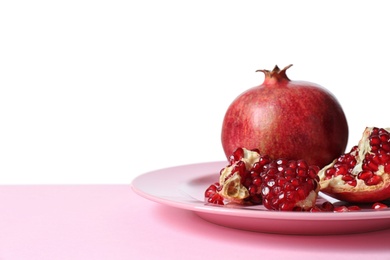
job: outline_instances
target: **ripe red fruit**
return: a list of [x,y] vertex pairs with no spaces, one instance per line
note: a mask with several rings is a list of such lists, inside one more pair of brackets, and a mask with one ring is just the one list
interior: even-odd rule
[[260,154],[266,154],[273,159],[282,158],[287,158],[296,160],[303,159],[310,165],[317,165],[321,168],[343,153],[346,147],[348,139],[348,127],[345,115],[340,105],[334,96],[328,91],[316,84],[307,82],[290,80],[286,75],[286,71],[291,65],[281,70],[276,66],[272,71],[260,70],[266,75],[263,84],[248,90],[237,97],[229,107],[224,117],[221,136],[223,148],[227,158],[231,155],[237,147],[245,147],[249,149],[258,149]]
[[385,200],[390,198],[390,128],[381,129],[374,127],[367,127],[364,132],[362,138],[359,142],[358,146],[354,146],[349,153],[344,154],[337,158],[332,163],[321,169],[319,173],[320,179],[321,191],[337,199],[349,202],[360,203],[367,203]]

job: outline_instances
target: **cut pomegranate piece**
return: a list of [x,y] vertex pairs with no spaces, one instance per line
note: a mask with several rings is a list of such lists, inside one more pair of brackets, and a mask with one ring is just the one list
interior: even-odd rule
[[263,181],[261,189],[264,206],[269,209],[285,211],[300,210],[308,210],[315,206],[316,201],[319,189],[318,183],[319,179],[317,175],[319,168],[316,166],[308,166],[306,162],[301,160],[295,161],[291,161],[280,159],[269,164],[267,170],[262,173],[263,177]]
[[381,201],[390,198],[390,128],[385,128],[367,127],[364,132],[362,137],[358,145],[353,147],[350,152],[342,155],[329,164],[319,171],[321,191],[340,200],[356,203],[367,203]]
[[266,208],[274,210],[290,211],[295,210],[308,210],[314,206],[316,201],[319,189],[319,179],[318,175],[319,168],[316,166],[309,166],[304,160],[288,160],[284,159],[272,160],[267,156],[262,156],[255,150],[248,150],[244,148],[238,148],[229,158],[230,164],[221,170],[220,174],[219,183],[211,185],[205,192],[205,197],[209,203],[220,204],[222,200],[219,198],[215,199],[215,194],[219,194],[227,203],[232,202],[244,204],[259,204],[263,203]]

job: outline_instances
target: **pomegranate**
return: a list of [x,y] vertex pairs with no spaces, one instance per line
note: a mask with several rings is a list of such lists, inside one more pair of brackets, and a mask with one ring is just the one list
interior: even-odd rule
[[243,204],[262,204],[268,209],[285,211],[302,210],[308,210],[315,206],[316,201],[319,189],[318,166],[309,166],[304,160],[290,160],[282,159],[272,160],[267,156],[260,155],[257,150],[248,150],[244,148],[237,148],[229,158],[229,165],[221,170],[220,175],[219,182],[211,185],[205,190],[205,197],[208,203],[222,205],[233,202]]
[[352,147],[351,151],[342,155],[326,166],[319,171],[321,191],[333,197],[343,201],[358,203],[367,203],[383,201],[390,198],[390,128],[367,127],[364,132],[362,137],[357,146]]
[[348,127],[346,118],[341,106],[332,94],[317,84],[301,81],[291,81],[286,74],[286,70],[293,65],[290,65],[281,70],[276,66],[272,71],[264,70],[258,70],[266,74],[263,84],[252,88],[239,95],[232,103],[227,110],[223,121],[221,138],[224,151],[228,158],[237,147],[245,147],[249,149],[258,149],[260,154],[269,155],[272,159],[287,158],[295,160],[303,159],[310,165],[316,165],[321,168],[345,152],[348,139]]

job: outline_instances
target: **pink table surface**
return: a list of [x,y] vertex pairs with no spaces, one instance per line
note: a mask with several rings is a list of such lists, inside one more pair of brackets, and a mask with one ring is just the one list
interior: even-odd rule
[[237,230],[209,223],[189,211],[173,208],[147,200],[134,193],[129,185],[40,185],[22,186],[0,186],[0,259],[53,260],[69,259],[73,260],[102,259],[261,259],[371,259],[390,259],[390,230],[350,235],[330,236],[297,236],[268,234]]

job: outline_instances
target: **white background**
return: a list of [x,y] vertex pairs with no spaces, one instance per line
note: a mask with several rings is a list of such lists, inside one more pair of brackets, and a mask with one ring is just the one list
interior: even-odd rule
[[289,79],[311,81],[324,86],[334,94],[342,105],[347,116],[350,128],[349,148],[359,140],[365,126],[389,127],[389,90],[390,42],[389,33],[390,17],[384,1],[171,1],[102,1],[71,0],[65,1],[16,1],[0,2],[0,184],[111,183],[130,183],[133,178],[147,171],[178,165],[221,160],[225,159],[220,140],[221,125],[226,108],[238,94],[263,82],[264,76],[256,69],[272,69],[276,64],[282,67],[294,63],[288,72]]

